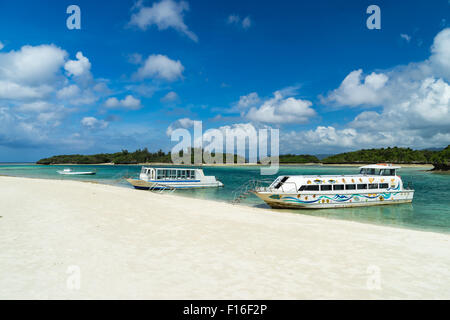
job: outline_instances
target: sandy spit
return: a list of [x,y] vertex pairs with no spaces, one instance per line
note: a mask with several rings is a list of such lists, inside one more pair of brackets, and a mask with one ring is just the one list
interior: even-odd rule
[[225,203],[181,197],[174,194],[158,194],[104,185],[69,181],[0,177],[0,299],[134,299],[423,299],[450,298],[450,235],[386,227],[287,213],[278,213],[265,209],[236,206]]

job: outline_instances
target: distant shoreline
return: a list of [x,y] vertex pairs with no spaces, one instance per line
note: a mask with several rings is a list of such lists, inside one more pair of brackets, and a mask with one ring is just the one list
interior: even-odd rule
[[[154,163],[148,163],[126,164],[103,163],[93,164],[81,164],[69,163],[53,164],[45,165],[36,163],[36,165],[45,166],[91,166],[95,165],[102,166],[191,166],[214,167],[229,167],[248,166],[263,167],[268,165],[257,164],[251,163],[246,163],[238,164],[240,163],[228,164],[186,164],[178,165],[171,163],[162,163],[156,162]],[[320,163],[280,163],[279,166],[313,166],[336,167],[358,167],[366,165],[369,165],[369,163],[328,164]],[[431,164],[398,164],[399,166],[407,168],[427,168],[432,169],[434,166]]]

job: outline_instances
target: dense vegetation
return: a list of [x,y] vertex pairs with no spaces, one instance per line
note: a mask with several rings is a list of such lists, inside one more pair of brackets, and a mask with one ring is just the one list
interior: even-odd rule
[[434,166],[434,170],[441,170],[450,171],[450,145],[441,151],[435,153],[431,158],[431,160]]
[[[143,149],[144,150],[139,149],[134,152],[128,152],[128,150],[122,150],[122,152],[107,154],[107,153],[91,155],[59,155],[39,160],[37,164],[47,165],[56,164],[100,164],[104,163],[123,164],[155,163],[172,163],[171,157],[171,153],[166,153],[161,150],[154,153],[149,152],[147,148]],[[190,156],[190,163],[194,163],[194,148],[188,153]],[[222,157],[224,164],[226,160],[226,154],[217,154],[217,158]],[[236,155],[232,155],[235,163],[236,163],[239,157]],[[209,155],[214,159],[216,159],[216,154],[214,153]],[[180,157],[183,157],[183,152],[181,150]]]
[[132,164],[154,162],[168,163],[171,162],[170,152],[167,154],[160,150],[158,152],[152,153],[145,148],[144,150],[139,149],[134,152],[129,152],[126,150],[122,150],[122,152],[107,154],[83,155],[61,155],[39,160],[36,164],[42,164],[46,165],[53,164],[99,164],[103,163],[126,164]]
[[[412,164],[433,164],[437,170],[449,170],[450,162],[450,145],[441,151],[423,150],[413,150],[409,148],[397,148],[365,149],[353,152],[343,153],[327,157],[320,161],[316,156],[308,155],[294,155],[292,154],[280,155],[279,159],[280,163],[312,163],[339,164],[362,163],[376,163],[385,162],[401,164],[411,163]],[[145,149],[139,149],[134,152],[128,152],[126,149],[121,152],[110,154],[80,155],[61,155],[39,160],[37,163],[46,165],[53,164],[98,164],[104,163],[125,164],[152,163],[171,163],[171,154],[160,151],[152,153]],[[193,148],[189,153],[191,159],[190,163],[194,163],[194,152]],[[224,163],[226,162],[226,154],[217,154],[217,157],[221,155]],[[242,160],[239,156],[233,154],[234,162],[237,163],[238,158]],[[215,157],[214,153],[210,156]],[[180,156],[183,156],[181,151]]]
[[280,155],[279,158],[279,163],[319,163],[320,161],[316,156],[310,155],[299,155],[287,154],[285,155]]
[[386,162],[402,164],[410,163],[415,164],[427,164],[439,162],[449,162],[448,151],[449,147],[441,151],[419,150],[413,150],[410,148],[401,148],[395,147],[393,148],[369,149],[365,149],[353,152],[349,152],[335,155],[322,159],[322,163],[333,163],[337,164],[348,163],[373,163]]

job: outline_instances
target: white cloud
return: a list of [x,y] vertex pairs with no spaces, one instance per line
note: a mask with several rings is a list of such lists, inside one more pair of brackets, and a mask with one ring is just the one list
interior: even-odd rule
[[143,66],[139,68],[135,76],[139,79],[154,78],[161,79],[169,81],[174,81],[182,77],[182,72],[184,71],[184,67],[179,60],[172,60],[164,55],[159,54],[155,55],[150,55],[146,60]]
[[[67,138],[70,134],[71,126],[61,126],[68,119],[70,114],[79,110],[68,106],[75,105],[86,105],[94,102],[105,93],[97,90],[98,85],[104,83],[93,79],[90,71],[91,65],[88,59],[80,52],[76,54],[76,60],[68,60],[68,52],[54,45],[43,44],[36,46],[25,45],[18,50],[12,50],[8,52],[0,51],[0,102],[2,113],[0,120],[0,146],[5,146],[13,148],[58,145],[66,145],[71,142]],[[103,126],[101,121],[99,126]]]
[[24,46],[18,51],[0,52],[0,80],[7,80],[18,85],[39,86],[43,84],[47,84],[54,81],[64,62],[67,55],[67,52],[53,45],[42,45],[38,46]]
[[15,108],[17,111],[29,113],[27,112],[34,112],[39,113],[54,109],[56,109],[54,105],[46,101],[34,101],[36,102],[26,103],[22,104]]
[[386,130],[367,130],[363,128],[358,129],[354,128],[348,128],[338,129],[332,126],[320,126],[313,130],[303,131],[293,131],[280,135],[280,141],[281,153],[295,152],[298,153],[333,153],[359,149],[363,148],[400,147],[410,147],[417,149],[440,146],[445,146],[450,144],[450,133],[440,132],[427,136],[423,136],[419,130],[405,129],[396,129],[392,131]]
[[137,53],[133,53],[128,56],[128,61],[133,64],[141,64],[143,62],[143,58],[141,54]]
[[136,110],[141,108],[142,107],[141,102],[139,99],[135,98],[131,95],[127,95],[124,99],[120,100],[114,97],[110,98],[105,102],[105,106],[108,108],[123,108],[132,110]]
[[0,41],[0,49],[1,51],[4,47],[4,44]]
[[447,79],[450,79],[450,28],[446,28],[437,34],[435,38],[431,49],[432,55],[430,59],[434,66],[438,69],[442,68],[442,70]]
[[77,52],[76,57],[77,60],[70,60],[65,63],[64,67],[67,72],[70,76],[75,76],[80,77],[88,75],[90,75],[90,72],[91,64],[88,58],[84,57],[82,52]]
[[301,146],[301,140],[304,146],[310,143],[319,146],[350,148],[355,149],[366,147],[407,146],[417,148],[424,148],[432,146],[444,146],[450,143],[450,29],[444,29],[436,35],[431,51],[430,58],[424,61],[403,66],[397,66],[387,71],[380,73],[373,73],[361,81],[362,70],[353,71],[344,80],[338,89],[332,91],[324,101],[333,105],[354,107],[379,105],[379,110],[373,111],[365,111],[356,116],[353,121],[344,125],[344,129],[337,129],[333,127],[320,127],[309,132],[295,132],[286,140]]
[[331,103],[337,106],[348,106],[353,107],[361,105],[376,105],[380,104],[383,98],[382,90],[389,79],[385,74],[380,73],[378,74],[374,72],[372,74],[365,76],[364,81],[362,81],[362,68],[351,72],[343,81],[338,89],[332,91],[324,101],[325,102]]
[[52,111],[38,113],[37,117],[37,121],[44,125],[48,127],[57,127],[61,125],[61,121],[65,116],[66,111],[63,107],[59,107],[59,108]]
[[35,147],[44,144],[49,140],[44,131],[35,124],[25,120],[14,113],[8,108],[0,107],[0,146],[4,146],[12,148],[24,148]]
[[146,7],[142,5],[142,2],[138,2],[134,7],[138,11],[132,15],[129,24],[136,26],[145,31],[149,26],[156,25],[159,30],[165,30],[169,28],[172,28],[182,33],[194,41],[198,43],[198,38],[187,26],[184,22],[184,13],[189,11],[189,4],[184,1],[177,2],[172,0],[162,0],[162,1],[153,3],[152,7]]
[[242,27],[245,29],[249,28],[252,24],[252,22],[250,18],[251,17],[246,16],[248,17],[245,17],[242,21]]
[[[194,145],[199,145],[201,144],[206,151],[216,151],[235,153],[236,151],[240,155],[245,156],[245,151],[248,147],[248,141],[241,145],[240,143],[236,146],[236,150],[226,150],[226,145],[227,139],[244,138],[255,139],[252,141],[258,142],[258,137],[257,128],[251,123],[237,123],[235,124],[222,126],[218,128],[212,128],[204,131],[202,136],[196,137],[196,141],[192,141]],[[167,129],[166,134],[170,137],[174,130],[182,128],[185,129],[192,129],[197,121],[187,118],[183,118],[172,123]],[[268,128],[270,127],[264,126],[262,128]]]
[[246,29],[250,28],[252,25],[252,21],[249,16],[247,16],[242,19],[241,18],[239,15],[235,14],[230,14],[227,19],[227,23],[233,25]]
[[0,99],[16,100],[16,99],[20,100],[39,99],[43,98],[54,90],[50,85],[31,86],[19,84],[8,80],[2,80],[0,77]]
[[189,118],[181,118],[183,119],[178,119],[178,120],[174,122],[170,125],[169,126],[166,131],[167,136],[171,136],[172,132],[177,129],[182,128],[187,129],[193,127],[196,121]]
[[93,89],[89,88],[80,89],[80,87],[74,84],[69,85],[57,91],[56,96],[62,102],[72,105],[76,106],[81,105],[87,105],[95,103],[99,99],[99,95],[106,93],[109,93],[105,84],[103,83],[97,83]]
[[79,95],[80,93],[80,88],[76,85],[72,84],[74,85],[70,85],[61,89],[57,92],[57,97],[60,99],[66,99],[73,98]]
[[239,100],[236,105],[237,109],[241,110],[245,110],[251,107],[253,107],[259,104],[261,100],[256,92],[253,92],[247,95],[241,96]]
[[141,96],[147,97],[149,98],[153,96],[155,92],[156,92],[161,89],[156,85],[150,84],[140,84],[138,85],[129,85],[125,87],[125,89],[136,93],[140,95]]
[[293,131],[284,136],[282,140],[294,142],[294,144],[301,144],[298,146],[304,146],[308,144],[316,146],[349,147],[353,147],[358,137],[357,130],[350,128],[339,130],[331,126],[319,126],[313,130],[304,131],[300,133]]
[[179,97],[177,93],[173,91],[168,92],[163,98],[160,99],[160,101],[166,103],[170,103],[177,102],[179,99]]
[[235,14],[232,14],[228,16],[227,21],[228,24],[235,24],[240,23],[240,18],[239,16]]
[[250,120],[258,122],[282,124],[283,123],[306,123],[310,118],[315,116],[317,114],[311,107],[313,103],[307,100],[297,99],[293,97],[289,97],[285,98],[280,91],[274,92],[274,97],[266,101],[259,107],[253,107],[247,112],[246,117]]
[[104,129],[108,126],[108,122],[107,122],[103,120],[98,120],[97,118],[93,117],[85,117],[81,120],[81,124],[85,127],[91,129]]
[[411,41],[412,37],[407,34],[400,34],[400,37],[405,40],[405,41],[409,43]]

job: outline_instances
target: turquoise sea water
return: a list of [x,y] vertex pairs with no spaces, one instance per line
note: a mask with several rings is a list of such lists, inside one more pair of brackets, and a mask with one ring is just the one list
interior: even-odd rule
[[[413,204],[405,204],[369,207],[314,210],[282,210],[298,214],[302,214],[370,223],[450,233],[450,175],[433,173],[415,168],[402,168],[399,173],[405,183],[412,182],[415,192]],[[354,167],[291,166],[281,166],[276,176],[260,176],[260,167],[243,166],[241,167],[203,167],[205,175],[214,175],[226,185],[222,188],[182,190],[177,190],[176,194],[183,196],[224,201],[231,201],[233,197],[233,191],[250,179],[268,179],[273,180],[277,175],[310,174],[354,174],[359,170]],[[97,169],[97,175],[73,177],[60,175],[55,172],[69,166],[41,166],[26,164],[0,164],[0,175],[4,175],[51,179],[67,179],[87,181],[93,181],[130,188],[127,182],[122,179],[125,175],[136,177],[140,171],[141,166],[70,166],[72,168],[83,168],[83,171]],[[240,204],[268,208],[257,196],[252,195]]]

